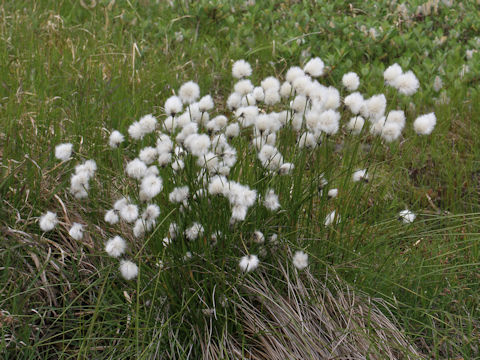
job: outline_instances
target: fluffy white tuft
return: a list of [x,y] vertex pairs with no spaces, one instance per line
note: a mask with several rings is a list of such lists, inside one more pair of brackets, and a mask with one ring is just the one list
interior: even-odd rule
[[181,99],[177,96],[171,96],[171,97],[167,99],[164,106],[166,115],[175,117],[174,116],[182,112],[183,106]]
[[202,225],[197,222],[195,222],[192,226],[185,230],[185,235],[188,240],[192,241],[203,235],[204,231],[204,229]]
[[280,204],[279,202],[278,195],[276,195],[273,189],[268,189],[263,202],[263,203],[266,208],[272,211],[276,211],[280,208]]
[[387,68],[384,72],[384,79],[387,85],[393,86],[393,85],[395,81],[403,72],[402,68],[396,63]]
[[138,266],[132,262],[127,260],[122,260],[120,263],[120,271],[123,278],[127,280],[131,280],[135,278],[138,274]]
[[350,91],[354,91],[358,89],[360,82],[358,75],[354,72],[350,72],[345,74],[344,74],[342,78],[342,83],[345,88]]
[[50,231],[54,229],[58,222],[57,216],[56,213],[50,212],[52,211],[47,211],[45,214],[40,217],[39,221],[39,225],[42,231]]
[[147,170],[147,167],[145,163],[139,159],[137,158],[136,158],[128,163],[127,162],[126,171],[127,175],[133,178],[137,179],[141,179],[145,174]]
[[417,91],[419,87],[419,82],[417,78],[412,71],[409,71],[405,73],[401,75],[400,75],[394,80],[393,85],[401,94],[408,95],[412,95],[417,92]]
[[408,224],[413,223],[413,222],[416,218],[416,214],[411,211],[407,209],[400,211],[399,216],[403,223]]
[[200,94],[200,90],[199,85],[192,81],[188,81],[181,86],[179,90],[179,96],[183,103],[186,104],[191,104],[197,100],[199,98]]
[[72,226],[69,231],[69,235],[75,240],[81,240],[83,237],[83,225],[78,223],[74,222]]
[[55,157],[61,161],[65,161],[71,158],[73,148],[73,144],[69,143],[62,143],[64,144],[60,144],[55,147]]
[[127,245],[124,239],[119,236],[115,236],[114,238],[109,239],[105,245],[105,250],[109,256],[116,258],[124,254],[124,253],[126,249]]
[[252,69],[249,63],[242,59],[235,62],[232,67],[232,74],[234,78],[240,79],[245,77],[249,77],[252,73]]
[[109,146],[112,148],[117,148],[124,140],[124,135],[121,134],[118,130],[114,130],[110,135],[109,140]]
[[322,76],[324,72],[324,62],[318,57],[317,57],[308,61],[304,68],[304,72],[314,77]]
[[364,125],[365,121],[362,116],[358,116],[351,118],[347,124],[347,128],[352,134],[357,135],[361,132]]
[[433,112],[428,114],[417,117],[417,118],[414,122],[413,126],[416,133],[420,135],[427,135],[431,134],[436,124],[436,117],[434,113]]
[[352,180],[355,182],[362,181],[368,181],[369,177],[366,169],[362,169],[354,172],[352,176]]
[[253,271],[257,268],[259,264],[259,260],[257,256],[255,255],[246,255],[241,258],[239,264],[240,269],[244,272],[249,272]]
[[302,251],[296,251],[293,257],[293,264],[297,269],[301,270],[305,269],[308,265],[308,254],[307,254]]

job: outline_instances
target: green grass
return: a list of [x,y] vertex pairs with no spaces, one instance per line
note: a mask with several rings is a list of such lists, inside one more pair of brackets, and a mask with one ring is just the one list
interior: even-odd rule
[[[180,1],[173,7],[162,1],[99,1],[90,9],[75,1],[4,1],[0,6],[0,264],[0,346],[7,359],[152,358],[159,353],[168,358],[185,358],[198,353],[204,318],[202,311],[223,296],[235,301],[234,287],[243,282],[230,269],[235,269],[247,235],[260,226],[266,235],[279,231],[285,242],[309,251],[312,272],[320,276],[332,268],[352,286],[384,301],[409,338],[430,358],[478,358],[479,315],[480,139],[479,52],[466,59],[467,49],[479,49],[479,5],[472,1],[447,7],[441,3],[435,15],[414,15],[419,1],[409,1],[410,16],[402,18],[389,1],[355,1],[351,3],[317,1],[258,2],[252,7],[233,1]],[[213,250],[201,244],[164,248],[159,245],[171,221],[188,221],[161,197],[162,218],[156,231],[130,247],[130,255],[142,267],[138,281],[126,282],[118,276],[117,262],[105,256],[103,242],[118,230],[103,223],[104,211],[120,193],[127,194],[132,183],[123,179],[124,152],[131,160],[148,139],[139,144],[128,141],[118,150],[108,149],[108,132],[115,128],[126,134],[129,124],[150,112],[162,119],[163,102],[187,80],[198,81],[203,95],[209,92],[218,104],[224,104],[234,84],[230,71],[233,60],[244,58],[252,64],[255,85],[268,75],[283,77],[290,66],[301,65],[312,56],[320,56],[329,68],[322,82],[340,88],[342,74],[355,70],[361,77],[360,91],[367,96],[385,92],[390,109],[405,108],[408,124],[400,142],[386,145],[368,136],[365,141],[343,135],[327,141],[315,152],[283,153],[287,161],[296,157],[299,164],[293,177],[277,180],[249,165],[255,154],[243,138],[231,142],[244,151],[232,173],[260,193],[273,186],[285,210],[276,218],[259,208],[250,214],[247,223],[230,230],[227,202],[199,202],[195,211],[209,234],[217,223],[231,237]],[[66,191],[75,163],[93,158],[100,167],[88,200],[76,203]],[[382,71],[395,61],[416,74],[422,86],[416,95],[405,99],[383,85]],[[438,123],[431,137],[416,137],[410,124],[417,115],[435,111]],[[216,333],[242,334],[230,305],[217,314]],[[35,219],[50,208],[56,210],[62,221],[56,232],[42,234]],[[74,143],[75,160],[60,165],[54,157],[54,146],[62,142]],[[75,220],[90,224],[85,239],[78,243],[68,237],[68,225]],[[321,172],[341,193],[333,202],[317,192]],[[368,166],[374,175],[369,184],[350,184],[350,171]],[[407,207],[419,214],[417,221],[407,227],[397,220],[398,212]],[[341,224],[332,228],[323,228],[323,219],[334,207],[342,216]],[[445,87],[438,94],[432,89],[435,75],[441,76]],[[376,39],[364,35],[362,26],[379,31]],[[180,261],[187,250],[200,254],[189,261]],[[287,133],[281,135],[283,147],[296,140]],[[458,74],[466,63],[471,71],[462,77]],[[155,265],[160,258],[166,261],[162,272]],[[448,96],[449,104],[438,103],[435,98]],[[165,181],[166,194],[174,187],[170,180]],[[163,179],[172,179],[167,169],[162,169]],[[261,248],[253,246],[248,250],[256,253]],[[275,285],[275,269],[269,269]],[[276,257],[269,252],[266,262]],[[288,195],[293,182],[293,196]]]

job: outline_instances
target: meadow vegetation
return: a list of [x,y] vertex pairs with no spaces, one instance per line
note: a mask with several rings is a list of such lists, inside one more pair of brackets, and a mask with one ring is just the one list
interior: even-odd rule
[[[480,356],[479,342],[480,112],[480,2],[439,1],[282,1],[54,1],[4,1],[0,6],[0,348],[5,359],[136,358],[317,358],[349,355],[356,358],[475,358]],[[420,87],[406,80],[406,88],[388,80],[385,71],[393,64],[413,73]],[[298,65],[323,85],[307,92],[290,69]],[[434,113],[434,127],[414,123],[419,116]],[[357,91],[363,95],[358,112],[350,95]],[[358,90],[355,77],[343,78],[350,71],[359,75]],[[357,112],[366,124],[355,128]],[[386,131],[388,124],[405,122]],[[232,92],[245,94],[236,99]]]

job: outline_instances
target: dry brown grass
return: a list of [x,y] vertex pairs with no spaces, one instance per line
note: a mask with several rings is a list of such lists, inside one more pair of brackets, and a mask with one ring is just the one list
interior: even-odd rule
[[400,328],[380,310],[387,308],[382,300],[371,298],[354,290],[343,282],[333,273],[326,274],[323,280],[316,279],[308,270],[300,273],[279,263],[281,279],[285,289],[280,290],[278,286],[272,286],[272,280],[264,273],[260,273],[256,276],[247,276],[241,287],[236,290],[239,300],[235,305],[238,324],[243,328],[243,341],[225,331],[221,339],[211,339],[211,323],[207,325],[203,332],[203,359],[239,358],[279,360],[290,359],[423,359],[422,355],[408,340]]

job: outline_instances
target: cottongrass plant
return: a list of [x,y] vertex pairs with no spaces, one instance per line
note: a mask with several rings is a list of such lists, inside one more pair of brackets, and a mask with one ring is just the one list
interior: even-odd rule
[[[223,303],[225,308],[238,304],[244,317],[251,312],[236,286],[242,283],[252,294],[267,286],[260,280],[253,280],[256,273],[266,276],[278,257],[286,254],[297,282],[317,260],[307,254],[317,245],[305,240],[307,233],[327,233],[354,220],[351,213],[343,213],[340,204],[349,189],[360,196],[375,180],[375,170],[368,159],[349,154],[351,161],[335,162],[336,155],[351,148],[347,139],[353,139],[354,149],[362,140],[377,149],[402,139],[411,120],[397,106],[395,98],[414,95],[420,84],[411,70],[406,72],[397,64],[390,66],[384,73],[386,88],[393,87],[397,92],[392,103],[388,104],[384,92],[368,96],[357,91],[362,81],[357,74],[350,72],[344,75],[339,89],[320,81],[327,68],[321,58],[313,58],[303,68],[291,67],[282,80],[269,76],[255,84],[251,81],[252,68],[244,59],[233,63],[234,90],[228,97],[225,108],[218,104],[193,81],[185,82],[175,94],[164,100],[163,113],[145,115],[125,129],[112,130],[107,140],[112,152],[123,159],[124,165],[111,179],[102,178],[118,189],[105,195],[110,204],[101,211],[104,219],[97,224],[105,228],[104,250],[124,280],[134,281],[156,263],[159,274],[151,276],[162,283],[162,295],[169,299],[170,307],[202,317],[212,303]],[[317,345],[312,350],[318,355],[346,355],[357,345],[359,353],[369,347],[367,340],[362,344],[343,340],[341,326],[347,333],[352,322],[339,319],[353,310],[348,308],[356,298],[346,297],[331,334],[330,347]],[[70,193],[77,202],[89,198],[91,180],[96,177],[97,167],[95,160],[86,160],[76,166],[70,182]],[[435,114],[418,116],[412,126],[417,134],[431,134],[436,124]],[[47,212],[39,221],[42,231],[53,231],[58,220],[53,212]],[[69,233],[77,241],[93,227],[83,221],[72,226]],[[56,147],[56,157],[63,161],[70,159],[75,145],[62,144]],[[321,331],[313,322],[300,326],[301,314],[292,308],[298,318],[297,340],[304,331]],[[185,290],[207,294],[203,298],[193,297],[185,304]],[[416,219],[407,209],[399,215],[406,225]],[[320,309],[311,308],[309,313],[319,320],[324,316]],[[377,321],[389,327],[379,312],[374,312]],[[244,325],[253,334],[259,326],[253,323]],[[262,320],[266,322],[260,327],[271,327],[273,318]],[[390,338],[376,332],[376,341]],[[310,284],[315,281],[310,275],[305,275]],[[278,306],[268,300],[267,308]],[[357,319],[365,326],[363,315]],[[152,295],[158,295],[158,284]],[[283,275],[291,271],[283,267]],[[274,349],[271,343],[266,351]],[[314,328],[300,330],[305,326]]]

